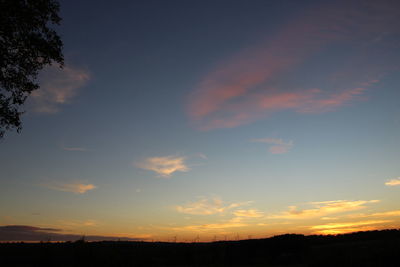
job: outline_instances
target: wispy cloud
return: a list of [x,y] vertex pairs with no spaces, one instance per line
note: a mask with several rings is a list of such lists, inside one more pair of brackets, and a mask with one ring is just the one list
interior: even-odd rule
[[228,228],[232,228],[243,227],[247,226],[248,224],[237,222],[224,222],[222,223],[205,224],[197,225],[191,225],[182,227],[180,230],[200,231],[217,230],[224,230]]
[[205,154],[201,153],[197,153],[196,156],[202,159],[207,160],[208,158]]
[[75,228],[80,227],[94,227],[99,225],[99,223],[97,221],[93,220],[86,220],[82,221],[72,220],[60,220],[59,222],[58,220],[58,225],[60,225],[64,227],[71,227]]
[[[21,225],[7,225],[5,226],[0,226],[0,241],[36,241],[36,242],[49,240],[54,241],[74,241],[82,238],[82,234],[72,234],[64,233],[62,229],[49,228],[45,228],[33,226]],[[90,241],[116,240],[133,241],[142,241],[146,239],[146,238],[125,237],[113,236],[85,235],[85,240]]]
[[174,172],[185,172],[189,171],[189,167],[185,164],[185,157],[171,156],[167,156],[165,157],[152,157],[148,158],[141,162],[135,163],[136,166],[143,169],[153,171],[160,175],[159,176],[167,178],[171,176]]
[[340,200],[335,200],[333,201],[313,202],[307,203],[306,207],[307,206],[312,206],[309,208],[301,209],[296,206],[289,206],[289,210],[282,212],[278,214],[268,215],[267,218],[284,219],[305,219],[319,217],[325,217],[326,215],[346,212],[358,210],[366,208],[366,204],[376,203],[380,200],[360,200],[356,201]]
[[331,223],[319,225],[312,226],[311,229],[313,230],[318,230],[313,232],[316,234],[340,234],[359,231],[373,230],[378,228],[374,225],[376,225],[388,223],[393,221],[387,220],[371,220],[367,221],[347,222],[335,223]]
[[353,218],[361,218],[378,217],[386,217],[384,218],[391,217],[396,217],[400,216],[400,210],[394,210],[390,211],[380,212],[365,214],[353,214],[346,217]]
[[271,138],[262,138],[260,139],[252,139],[251,142],[266,143],[271,145],[269,148],[269,152],[273,154],[283,154],[288,152],[293,146],[293,141],[291,141],[285,142],[285,141],[281,139]]
[[237,210],[233,212],[234,215],[238,217],[258,218],[263,217],[263,212],[260,211],[256,209],[246,209],[248,210],[240,209],[242,210]]
[[392,179],[386,182],[385,183],[386,186],[396,186],[400,185],[400,177],[394,179]]
[[[356,100],[362,100],[366,90],[376,84],[389,67],[384,64],[378,64],[372,59],[367,60],[364,54],[368,54],[368,49],[386,49],[378,44],[372,47],[363,44],[385,32],[398,32],[393,25],[394,11],[378,9],[369,9],[362,5],[342,5],[338,4],[319,7],[309,11],[289,22],[266,41],[256,46],[248,47],[231,58],[225,60],[216,68],[210,71],[200,82],[188,98],[187,111],[194,125],[200,129],[207,130],[218,128],[230,128],[252,122],[278,112],[287,110],[299,113],[312,113],[333,111]],[[352,44],[359,42],[358,47],[363,47],[352,57],[343,57],[343,62],[335,65],[336,69],[326,67],[322,64],[318,66],[319,78],[313,83],[302,86],[302,81],[305,75],[309,77],[315,76],[315,69],[309,69],[307,64],[319,53],[323,53],[327,56],[334,45],[348,42],[352,40]],[[352,73],[352,75],[342,75],[343,72]],[[292,83],[287,83],[290,76]],[[387,16],[388,11],[391,15]]]
[[324,216],[326,217],[321,217],[321,220],[337,220],[338,218],[339,217],[334,217]]
[[78,94],[79,89],[86,85],[90,79],[90,75],[87,70],[67,65],[62,70],[57,66],[50,66],[42,72],[40,79],[40,88],[32,92],[30,100],[33,107],[33,111],[40,113],[55,113],[59,111],[60,105],[68,103]]
[[190,202],[184,205],[180,205],[175,207],[176,210],[181,213],[196,215],[210,215],[220,213],[222,213],[230,209],[236,208],[241,206],[244,205],[248,204],[248,202],[242,203],[233,203],[227,204],[223,203],[223,201],[218,198],[209,199],[205,198],[202,198],[195,202]]
[[230,228],[234,228],[245,227],[249,225],[240,221],[242,220],[235,218],[233,218],[233,219],[221,222],[216,223],[204,224],[200,224],[190,225],[179,227],[175,227],[171,230],[180,231],[213,231],[218,230],[216,231],[226,230]]
[[92,184],[90,184],[79,182],[64,183],[56,181],[52,181],[44,184],[42,185],[50,189],[67,192],[70,192],[78,194],[82,194],[87,192],[96,188],[96,186]]

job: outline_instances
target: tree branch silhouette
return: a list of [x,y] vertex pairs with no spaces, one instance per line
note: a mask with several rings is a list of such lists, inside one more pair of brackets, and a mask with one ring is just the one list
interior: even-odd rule
[[50,27],[54,25],[59,25],[61,19],[58,14],[59,10],[59,3],[54,0],[0,0],[0,109],[0,140],[4,137],[6,130],[16,129],[18,133],[22,130],[21,116],[24,112],[22,106],[27,98],[32,92],[40,87],[37,81],[37,77],[40,70],[46,66],[56,63],[62,68],[64,64],[64,58],[62,52],[63,43],[60,37],[55,30]]

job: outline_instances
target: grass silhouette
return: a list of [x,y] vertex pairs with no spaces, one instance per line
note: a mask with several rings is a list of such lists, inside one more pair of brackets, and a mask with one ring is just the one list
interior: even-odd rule
[[84,238],[75,242],[43,243],[0,243],[0,265],[5,266],[399,266],[398,257],[400,246],[400,230],[392,230],[370,231],[331,236],[287,234],[264,239],[257,239],[234,241],[219,241],[207,243],[134,242],[120,241],[85,242]]

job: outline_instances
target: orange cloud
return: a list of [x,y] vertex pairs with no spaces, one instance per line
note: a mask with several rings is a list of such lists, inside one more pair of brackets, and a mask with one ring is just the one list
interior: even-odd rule
[[372,230],[377,229],[377,227],[371,225],[376,225],[388,223],[393,221],[387,220],[372,220],[368,221],[349,222],[343,223],[331,223],[320,225],[316,225],[311,227],[312,230],[318,230],[313,233],[317,234],[339,234],[352,232],[361,231]]
[[233,219],[223,222],[207,224],[189,225],[186,226],[173,228],[173,230],[178,231],[205,231],[224,230],[230,228],[235,228],[244,227],[248,226],[248,224],[241,222],[241,220],[237,218],[233,218]]
[[52,182],[51,183],[45,184],[43,185],[46,187],[51,189],[60,191],[69,192],[80,194],[86,193],[88,191],[92,190],[96,188],[96,186],[92,184],[87,184],[79,182],[68,183]]
[[186,226],[182,228],[182,230],[201,231],[214,230],[218,230],[222,229],[231,228],[244,227],[248,225],[244,223],[230,222],[226,222],[228,223],[220,223],[210,224],[194,225]]
[[255,209],[249,209],[247,210],[237,210],[233,212],[234,215],[238,217],[243,217],[256,218],[263,217],[263,212],[259,211]]
[[181,206],[177,206],[175,207],[178,212],[187,214],[198,215],[210,215],[220,213],[222,213],[230,209],[238,207],[246,204],[248,203],[237,203],[225,204],[218,198],[214,198],[210,200],[206,198],[204,198],[195,202],[191,202]]
[[[364,57],[360,56],[353,59],[358,64],[348,64],[347,59],[342,66],[349,69],[325,70],[327,74],[319,75],[327,79],[313,88],[302,88],[298,85],[294,86],[285,84],[297,71],[304,76],[302,65],[318,53],[327,48],[329,44],[357,40],[361,42],[367,42],[373,37],[379,35],[386,29],[397,31],[393,26],[393,21],[382,13],[391,11],[375,9],[374,13],[362,11],[365,6],[348,5],[338,6],[322,6],[289,23],[262,44],[254,47],[249,47],[231,58],[223,62],[202,79],[188,98],[187,110],[190,118],[196,127],[203,130],[208,130],[218,128],[229,128],[252,122],[280,111],[289,110],[299,113],[310,113],[331,111],[362,97],[366,90],[374,84],[378,82],[377,78],[381,77],[383,72],[381,66],[377,67],[375,62],[365,62],[359,59]],[[343,72],[350,72],[354,73],[332,83],[331,77]],[[317,75],[312,71],[305,74],[311,77]],[[371,23],[372,17],[380,22]],[[283,151],[276,148],[275,152]]]
[[300,209],[296,206],[289,206],[289,211],[282,212],[278,214],[268,216],[268,218],[272,218],[279,219],[277,218],[286,219],[305,219],[319,217],[324,217],[329,214],[342,213],[361,209],[366,208],[365,204],[380,202],[377,200],[361,200],[357,201],[337,200],[332,201],[312,202],[307,204],[312,206],[312,208],[306,209]]
[[90,75],[87,70],[70,66],[67,65],[61,69],[57,66],[51,66],[44,70],[40,78],[40,88],[32,92],[30,100],[33,106],[33,111],[40,113],[55,113],[59,111],[59,106],[67,103],[71,101],[71,99],[77,95],[79,89],[87,84],[90,79]]
[[377,217],[395,217],[400,216],[400,210],[394,210],[392,211],[380,212],[376,213],[366,214],[360,214],[350,215],[347,217],[352,218],[360,218]]
[[179,171],[181,172],[185,172],[189,170],[185,163],[185,158],[183,157],[171,156],[167,156],[165,157],[152,157],[148,158],[141,162],[134,164],[138,167],[144,169],[153,171],[157,173],[162,177],[168,178],[169,177],[175,172]]
[[385,183],[386,186],[396,186],[400,185],[400,177],[398,178],[392,179],[386,182]]
[[57,222],[59,223],[57,224],[67,227],[75,227],[73,228],[82,227],[91,227],[98,226],[98,222],[94,220],[79,221],[65,220],[61,220]]

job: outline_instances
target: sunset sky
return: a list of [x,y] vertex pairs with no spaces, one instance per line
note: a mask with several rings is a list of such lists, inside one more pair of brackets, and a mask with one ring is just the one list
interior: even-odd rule
[[179,241],[185,242],[266,237],[283,233],[330,234],[400,227],[400,1],[291,1],[287,0],[133,1],[65,1],[60,1],[62,22],[57,29],[64,43],[65,66],[62,71],[55,66],[47,68],[40,73],[40,87],[26,102],[22,133],[8,132],[0,143],[0,241],[15,240],[38,241],[45,239],[68,240],[84,235],[90,240],[113,239]]

